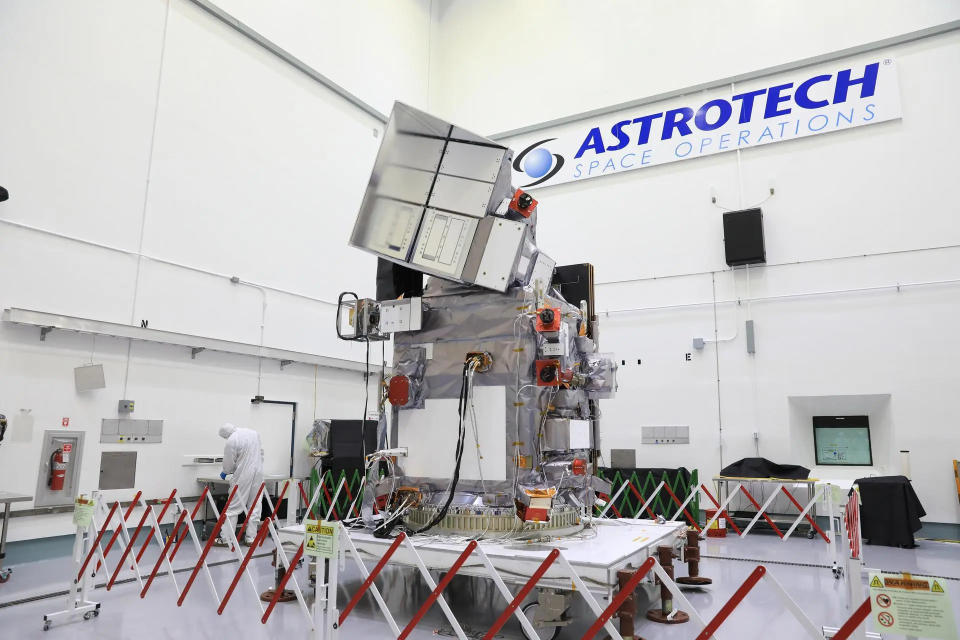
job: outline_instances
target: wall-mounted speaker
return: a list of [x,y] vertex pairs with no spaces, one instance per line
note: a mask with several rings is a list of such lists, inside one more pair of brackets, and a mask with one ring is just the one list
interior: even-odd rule
[[762,263],[766,263],[764,239],[762,211],[758,208],[728,212],[723,214],[723,224],[726,262],[729,266],[736,266]]

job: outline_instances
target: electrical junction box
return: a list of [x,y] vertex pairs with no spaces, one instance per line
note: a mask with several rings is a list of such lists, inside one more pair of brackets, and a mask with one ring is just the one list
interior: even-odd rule
[[135,487],[136,481],[137,451],[127,451],[125,452],[102,452],[101,459],[98,489],[103,490],[131,489]]
[[163,420],[119,419],[102,419],[100,442],[106,444],[139,444],[162,443]]
[[636,449],[611,449],[610,462],[610,467],[617,468],[631,469],[636,468]]
[[385,334],[398,332],[417,331],[422,328],[422,299],[417,297],[407,299],[384,301],[379,303],[379,319],[378,328],[380,332]]
[[689,444],[689,426],[641,426],[641,444]]
[[135,402],[132,400],[120,400],[118,403],[118,413],[133,413],[135,406]]

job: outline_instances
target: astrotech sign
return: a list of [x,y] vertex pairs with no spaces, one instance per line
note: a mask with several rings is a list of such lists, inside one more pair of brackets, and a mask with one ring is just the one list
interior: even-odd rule
[[816,73],[810,72],[753,89],[736,92],[717,90],[672,101],[668,106],[646,105],[640,113],[623,111],[601,119],[560,126],[549,136],[510,140],[511,148],[518,149],[513,162],[513,183],[524,188],[549,186],[736,150],[822,134],[900,118],[901,108],[896,66],[893,60],[883,59],[855,65],[842,65]]

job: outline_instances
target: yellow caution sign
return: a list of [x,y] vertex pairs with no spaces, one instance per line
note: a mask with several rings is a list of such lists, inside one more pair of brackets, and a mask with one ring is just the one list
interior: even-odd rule
[[932,589],[930,590],[934,593],[944,593],[944,591],[942,587],[939,583],[938,581],[934,580],[932,584]]
[[872,579],[870,583],[870,587],[873,588],[883,588],[883,585],[879,577],[875,575]]

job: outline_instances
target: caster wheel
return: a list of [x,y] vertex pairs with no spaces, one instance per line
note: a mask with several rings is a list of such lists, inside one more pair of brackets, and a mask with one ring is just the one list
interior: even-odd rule
[[807,538],[812,540],[813,539],[816,537],[816,532],[813,530],[811,530],[807,532]]
[[98,617],[100,613],[99,609],[98,609],[93,612],[94,617]]
[[87,612],[83,615],[83,619],[86,620],[90,620],[93,616],[93,612]]
[[539,606],[539,602],[531,602],[521,609],[530,621],[538,635],[532,637],[527,634],[526,630],[523,630],[524,637],[528,640],[553,640],[560,634],[561,626],[547,626],[537,627],[533,620]]
[[43,627],[43,631],[49,631],[50,627],[51,626],[49,622],[44,622]]

